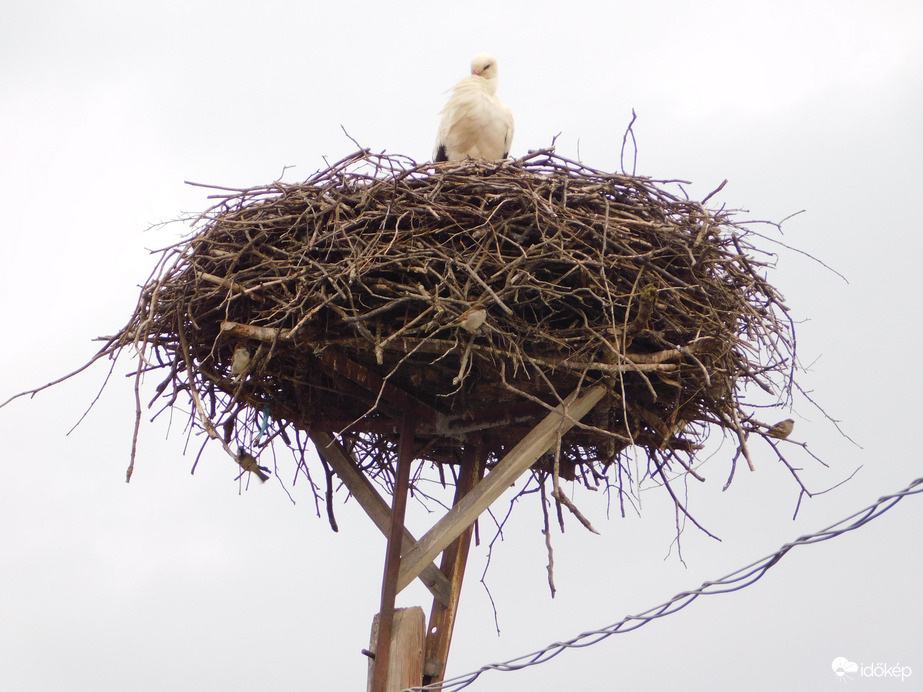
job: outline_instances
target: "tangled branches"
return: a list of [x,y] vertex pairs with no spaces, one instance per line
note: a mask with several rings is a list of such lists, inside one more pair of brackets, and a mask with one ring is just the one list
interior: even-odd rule
[[194,236],[164,252],[128,324],[102,348],[109,356],[131,346],[144,354],[138,372],[166,370],[155,399],[171,407],[181,396],[191,398],[201,424],[232,454],[233,446],[256,453],[277,436],[304,455],[304,446],[289,434],[316,431],[335,434],[354,452],[366,474],[389,481],[393,468],[395,430],[407,410],[417,418],[418,459],[443,466],[459,464],[464,445],[483,445],[494,462],[576,387],[602,383],[606,397],[532,469],[596,486],[613,464],[621,480],[623,452],[632,446],[646,450],[650,473],[669,485],[666,471],[695,473],[691,461],[711,427],[731,431],[748,461],[746,438],[769,433],[739,398],[750,384],[784,398],[792,387],[794,336],[785,304],[763,275],[772,257],[749,244],[750,234],[728,216],[667,192],[664,183],[589,169],[544,149],[517,161],[417,165],[406,159],[360,152],[298,184],[276,184],[243,190],[215,189],[220,201],[200,218]]

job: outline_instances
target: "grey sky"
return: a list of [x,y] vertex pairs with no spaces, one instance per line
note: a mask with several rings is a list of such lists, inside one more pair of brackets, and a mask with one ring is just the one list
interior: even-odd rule
[[[453,676],[616,621],[759,558],[804,533],[821,529],[923,474],[916,451],[922,390],[913,344],[919,339],[921,161],[923,154],[923,5],[916,1],[453,3],[209,3],[10,2],[0,12],[0,190],[3,248],[0,400],[80,366],[96,350],[91,338],[117,330],[127,319],[154,261],[146,251],[175,241],[180,225],[144,232],[152,224],[207,207],[206,193],[183,180],[234,186],[265,184],[283,173],[294,182],[355,149],[340,127],[366,146],[423,160],[430,157],[441,104],[476,52],[492,51],[500,62],[499,95],[516,113],[515,157],[558,139],[558,151],[601,169],[617,170],[623,130],[636,109],[640,174],[687,180],[698,198],[730,180],[715,201],[771,222],[806,209],[783,226],[783,241],[834,266],[849,283],[795,252],[782,251],[772,279],[797,317],[803,385],[863,448],[850,444],[806,400],[797,401],[795,435],[832,466],[827,471],[800,454],[811,487],[823,490],[863,466],[849,485],[804,503],[792,522],[798,487],[766,448],[723,494],[730,444],[702,467],[709,483],[689,488],[693,514],[724,541],[719,544],[690,528],[683,537],[684,567],[671,552],[673,512],[661,489],[645,490],[641,516],[606,520],[604,498],[577,496],[603,536],[587,536],[575,522],[555,542],[557,598],[549,599],[538,500],[517,507],[486,579],[499,610],[500,638],[480,579],[489,527],[471,558],[448,674]],[[103,382],[105,367],[1,410],[0,688],[12,690],[247,690],[364,689],[367,634],[378,603],[384,541],[353,502],[337,505],[341,533],[332,534],[302,483],[287,496],[276,480],[239,495],[233,466],[216,450],[205,451],[194,476],[188,474],[202,439],[185,440],[183,416],[143,425],[134,480],[124,484],[134,410],[126,358],[91,415],[66,437]],[[923,689],[919,584],[923,503],[916,496],[849,537],[794,551],[757,584],[739,593],[699,600],[678,614],[523,673],[487,673],[472,689],[835,689],[832,658],[912,666],[914,674],[902,689]],[[896,689],[898,681],[856,678],[856,690]],[[412,586],[400,604],[430,606],[424,591]],[[437,518],[413,509],[417,534]]]

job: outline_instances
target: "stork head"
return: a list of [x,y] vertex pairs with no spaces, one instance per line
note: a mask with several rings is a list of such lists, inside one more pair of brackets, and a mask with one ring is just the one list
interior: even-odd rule
[[471,65],[471,74],[489,80],[496,80],[498,76],[498,68],[496,58],[488,54],[479,54],[473,58]]

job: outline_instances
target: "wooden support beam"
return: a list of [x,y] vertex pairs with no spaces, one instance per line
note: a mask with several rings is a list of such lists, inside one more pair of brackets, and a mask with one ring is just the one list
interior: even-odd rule
[[[390,528],[391,516],[391,509],[365,475],[359,471],[358,466],[349,453],[328,433],[312,431],[310,436],[320,454],[334,470],[349,491],[383,534],[387,537]],[[422,569],[419,578],[439,603],[448,604],[450,597],[449,579],[432,563]],[[405,527],[402,544],[404,553],[417,543],[414,537]]]
[[[384,688],[386,692],[399,692],[407,688],[421,686],[423,677],[425,618],[422,607],[417,606],[409,608],[402,608],[394,611],[388,672]],[[380,614],[374,616],[370,641],[370,651],[373,657],[370,658],[367,691],[371,692],[378,647],[380,623]]]
[[410,471],[415,453],[415,419],[413,413],[405,412],[401,426],[394,493],[381,594],[381,604],[379,612],[379,636],[372,682],[372,692],[390,692],[386,687],[391,649],[395,600],[397,592],[397,579],[400,565],[406,503],[410,482]]
[[579,389],[573,393],[534,428],[498,463],[487,477],[483,480],[442,518],[410,549],[404,553],[397,582],[398,592],[414,580],[427,565],[468,527],[521,475],[543,454],[553,445],[558,434],[563,434],[592,409],[605,393],[605,387],[597,385],[588,389],[581,396]]
[[[450,600],[446,605],[434,599],[427,632],[424,665],[424,686],[443,680],[460,599],[460,594],[468,556],[473,528],[473,524],[468,527],[443,552],[440,570],[450,581]],[[487,448],[482,445],[477,447],[470,445],[464,449],[463,466],[456,485],[456,491],[453,505],[458,503],[465,495],[473,489],[483,475],[487,456]]]
[[428,423],[437,429],[445,428],[445,416],[428,405],[365,367],[331,348],[326,348],[318,357],[323,364],[369,391],[371,395],[380,397],[395,406],[402,411],[412,412],[417,418]]

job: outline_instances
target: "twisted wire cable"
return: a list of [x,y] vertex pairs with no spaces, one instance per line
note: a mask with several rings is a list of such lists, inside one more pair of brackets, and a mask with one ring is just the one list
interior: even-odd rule
[[587,647],[598,643],[613,635],[633,631],[654,620],[674,613],[686,607],[699,597],[733,592],[751,585],[760,579],[792,549],[799,546],[810,545],[836,538],[861,527],[880,516],[906,497],[923,492],[923,478],[917,478],[901,491],[883,496],[870,505],[820,531],[802,536],[781,546],[778,550],[719,579],[704,582],[696,589],[679,593],[667,601],[636,615],[628,616],[618,622],[602,628],[582,633],[566,641],[553,643],[537,651],[514,658],[504,662],[485,665],[474,671],[426,686],[408,688],[405,692],[427,692],[437,690],[456,692],[470,685],[487,671],[516,671],[547,662],[569,649]]

